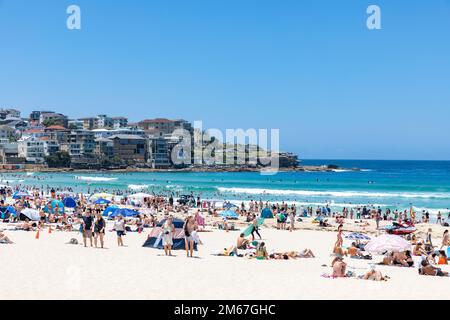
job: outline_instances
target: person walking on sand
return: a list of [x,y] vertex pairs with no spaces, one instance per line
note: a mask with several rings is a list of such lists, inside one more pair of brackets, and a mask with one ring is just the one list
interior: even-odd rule
[[87,211],[84,217],[82,217],[82,223],[83,239],[84,247],[87,247],[87,237],[90,241],[90,246],[93,247],[92,227],[93,225],[93,218],[90,211]]
[[289,231],[291,232],[295,230],[295,212],[292,208],[289,213],[290,224]]
[[252,241],[256,240],[255,239],[254,233],[256,233],[260,239],[261,240],[262,238],[258,230],[258,221],[256,216],[254,216],[252,222],[252,231],[251,233],[252,237]]
[[173,239],[173,235],[175,231],[175,228],[173,224],[173,216],[169,216],[167,220],[165,222],[163,226],[163,231],[162,242],[164,247],[165,255],[172,256],[171,249],[172,251]]
[[335,244],[335,248],[338,247],[342,247],[343,243],[342,231],[343,225],[341,224],[340,226],[339,224],[337,236],[337,240]]
[[195,228],[195,224],[192,216],[188,216],[183,227],[185,236],[185,246],[187,257],[193,257],[194,246],[194,242],[193,233]]
[[106,225],[105,221],[100,213],[98,215],[97,213],[97,218],[94,225],[94,242],[96,249],[98,246],[98,238],[100,241],[100,245],[103,250],[104,246],[104,241],[105,229]]
[[122,216],[123,215],[119,215],[117,219],[114,224],[114,228],[116,232],[117,236],[117,242],[119,247],[124,246],[123,239],[124,234],[125,236],[125,222]]

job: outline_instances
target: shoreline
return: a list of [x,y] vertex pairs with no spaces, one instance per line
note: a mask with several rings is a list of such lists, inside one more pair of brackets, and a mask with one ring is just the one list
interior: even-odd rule
[[[264,168],[256,168],[246,167],[242,168],[238,167],[230,168],[193,168],[171,169],[136,168],[116,169],[83,169],[61,168],[49,168],[33,167],[35,168],[13,169],[0,169],[0,173],[21,173],[25,172],[44,173],[68,173],[72,172],[77,173],[121,173],[144,172],[156,173],[160,172],[163,173],[199,173],[203,172],[212,173],[222,173],[227,172],[231,173],[236,172],[248,172],[271,173],[271,170],[264,170]],[[280,168],[274,173],[281,172],[336,172],[334,173],[343,172],[361,172],[363,169],[355,168],[345,168],[335,167],[331,168],[326,166],[301,166],[297,167]]]

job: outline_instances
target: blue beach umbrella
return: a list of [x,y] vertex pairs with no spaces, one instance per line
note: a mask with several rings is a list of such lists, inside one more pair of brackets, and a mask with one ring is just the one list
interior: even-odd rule
[[13,194],[13,199],[19,199],[23,197],[27,197],[31,195],[28,192],[24,191],[18,191]]
[[120,209],[116,206],[110,206],[106,208],[103,213],[102,216],[108,216],[113,213],[117,210]]
[[93,203],[95,204],[98,205],[106,205],[110,203],[112,201],[110,201],[106,199],[101,198],[97,200]]
[[234,204],[227,202],[229,203],[225,203],[223,206],[224,209],[229,210],[232,208],[238,208],[238,206]]
[[73,198],[69,197],[65,198],[64,198],[62,202],[65,207],[70,208],[75,208],[77,206],[76,202]]
[[120,215],[124,217],[132,217],[136,216],[140,214],[139,212],[131,209],[123,208],[121,208],[116,210],[108,217],[114,218]]
[[64,213],[65,211],[65,207],[63,203],[59,200],[54,199],[50,201],[49,204],[51,204],[51,211],[49,212],[49,210],[48,205],[44,207],[44,212],[47,213],[55,213],[54,210],[57,205],[58,207],[58,213]]
[[350,233],[344,238],[351,240],[370,240],[371,238],[366,235],[365,235],[361,233]]
[[237,219],[240,216],[234,211],[230,210],[226,210],[221,213],[221,216],[227,218]]

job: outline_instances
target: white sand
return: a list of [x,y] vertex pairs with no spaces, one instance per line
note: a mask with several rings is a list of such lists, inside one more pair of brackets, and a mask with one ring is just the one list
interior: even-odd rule
[[[5,233],[17,244],[0,246],[0,263],[2,274],[0,278],[0,299],[232,299],[380,299],[436,299],[450,297],[450,278],[418,276],[417,268],[376,267],[392,278],[387,282],[376,282],[351,279],[328,279],[320,277],[322,273],[330,273],[330,252],[336,237],[335,232],[325,232],[306,230],[299,230],[292,233],[263,228],[261,232],[269,250],[274,249],[278,251],[311,248],[318,258],[286,261],[259,261],[233,257],[215,257],[211,253],[234,244],[239,232],[216,231],[200,235],[206,245],[200,246],[199,259],[187,259],[183,251],[175,251],[176,257],[164,257],[162,251],[142,247],[148,233],[128,233],[124,242],[129,247],[117,248],[115,234],[109,231],[106,236],[106,244],[109,249],[104,250],[64,244],[74,237],[81,241],[80,233],[54,232],[50,234],[46,231],[41,233],[39,241],[35,239],[35,233],[9,231]],[[354,260],[347,258],[347,262],[357,274],[365,273],[369,261]],[[380,261],[377,256],[373,262]],[[443,270],[450,271],[446,265]]]

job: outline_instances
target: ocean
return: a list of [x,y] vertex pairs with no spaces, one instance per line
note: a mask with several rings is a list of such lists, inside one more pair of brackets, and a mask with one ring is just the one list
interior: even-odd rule
[[179,195],[193,193],[207,199],[220,201],[229,200],[237,202],[255,200],[296,203],[299,205],[316,207],[328,204],[335,210],[340,210],[344,207],[352,207],[360,205],[372,205],[377,207],[403,210],[413,206],[418,213],[426,209],[433,215],[440,211],[445,214],[449,213],[450,201],[450,161],[380,161],[358,160],[303,160],[302,165],[313,165],[334,164],[346,168],[361,168],[361,172],[339,170],[335,172],[281,172],[273,176],[265,176],[255,172],[221,173],[196,173],[178,172],[156,173],[51,173],[28,173],[0,174],[1,184],[70,188],[77,192],[113,191],[118,190],[125,192],[153,192],[157,194],[170,194]]

